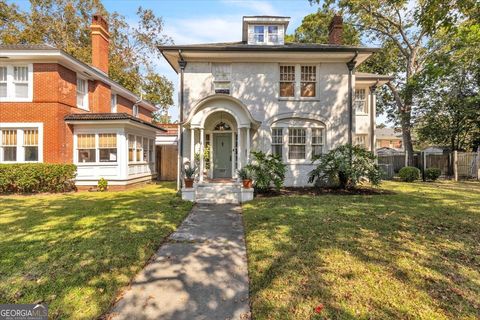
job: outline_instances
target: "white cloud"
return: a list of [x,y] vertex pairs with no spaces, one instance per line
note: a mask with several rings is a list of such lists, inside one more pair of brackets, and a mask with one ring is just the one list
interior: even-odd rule
[[221,2],[224,4],[241,8],[246,9],[253,14],[258,15],[280,15],[279,13],[271,3],[266,1],[252,1],[232,0],[222,0]]

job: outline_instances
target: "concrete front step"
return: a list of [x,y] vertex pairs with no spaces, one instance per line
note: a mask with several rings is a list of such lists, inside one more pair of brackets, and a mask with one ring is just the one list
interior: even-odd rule
[[186,188],[182,189],[182,199],[200,203],[221,203],[223,204],[228,203],[237,204],[243,202],[248,201],[253,199],[253,189],[244,189],[240,183],[231,182],[233,183],[196,183],[193,188]]

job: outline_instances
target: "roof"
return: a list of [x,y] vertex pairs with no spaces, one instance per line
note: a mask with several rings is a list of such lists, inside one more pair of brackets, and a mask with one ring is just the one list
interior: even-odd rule
[[167,130],[147,121],[140,119],[126,113],[72,113],[74,114],[69,114],[64,117],[64,121],[113,121],[126,120],[135,122],[144,125],[166,132]]
[[377,128],[375,132],[377,139],[402,139],[402,133],[398,129],[392,128]]
[[381,50],[378,48],[362,47],[341,45],[310,43],[286,43],[282,45],[250,45],[245,42],[241,41],[239,42],[206,43],[205,44],[173,45],[159,46],[158,49],[162,51],[173,50],[177,50],[192,51],[196,50],[203,51],[260,51],[269,52],[273,51],[296,52],[296,51],[311,52],[368,52],[372,53]]
[[[5,55],[1,52],[16,51],[31,51],[37,54],[48,57],[52,54],[58,54],[58,56],[66,58],[74,65],[86,69],[93,74],[112,87],[125,94],[127,99],[132,99],[137,101],[141,100],[139,96],[112,79],[102,71],[95,67],[83,62],[62,50],[48,44],[0,44],[0,59]],[[142,100],[140,104],[152,111],[159,110],[156,106],[146,100]],[[50,55],[44,55],[45,51]],[[16,54],[14,58],[19,57]]]

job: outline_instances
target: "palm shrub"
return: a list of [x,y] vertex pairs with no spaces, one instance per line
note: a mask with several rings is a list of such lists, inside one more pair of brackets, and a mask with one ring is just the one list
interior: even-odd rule
[[360,181],[368,179],[372,185],[377,185],[380,183],[382,174],[378,166],[375,162],[376,158],[373,153],[359,146],[354,146],[347,144],[338,147],[329,151],[328,153],[317,158],[314,163],[319,160],[317,167],[309,173],[308,179],[309,183],[315,183],[316,186],[327,185],[337,185],[340,189],[354,188]]
[[266,153],[259,151],[252,151],[251,153],[253,157],[252,163],[246,166],[245,169],[249,171],[253,178],[253,183],[255,191],[259,193],[264,193],[270,190],[272,186],[272,184],[277,191],[282,187],[285,177],[286,167],[279,155],[266,154]]
[[420,175],[420,171],[418,168],[414,167],[407,166],[400,169],[399,174],[400,179],[403,181],[408,182],[412,182],[419,179]]

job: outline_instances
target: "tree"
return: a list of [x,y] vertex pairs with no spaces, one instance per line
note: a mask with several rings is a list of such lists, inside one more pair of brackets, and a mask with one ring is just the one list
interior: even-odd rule
[[[384,92],[385,96],[390,97],[392,102],[384,105],[388,112],[395,117],[402,127],[403,140],[408,157],[408,163],[413,164],[412,127],[413,123],[412,114],[418,86],[417,79],[418,74],[423,70],[425,62],[432,53],[424,46],[427,40],[439,27],[452,25],[463,13],[471,10],[475,5],[475,1],[471,0],[446,2],[438,0],[419,0],[414,2],[406,0],[327,0],[324,4],[325,8],[335,7],[340,9],[362,33],[369,33],[371,42],[378,43],[384,48],[394,48],[394,50],[383,50],[382,54],[393,62],[391,73],[395,75],[395,80],[388,83],[389,93]],[[371,65],[372,71],[376,71],[376,67],[385,68],[385,62],[377,65]],[[320,0],[308,0],[312,2],[320,3]]]
[[[329,31],[329,25],[335,13],[331,10],[319,10],[316,13],[310,14],[304,17],[300,26],[295,31],[293,35],[287,36],[287,41],[306,43],[328,43]],[[343,43],[349,45],[360,45],[360,34],[349,21],[344,21],[343,38]]]
[[172,43],[171,39],[164,34],[162,17],[156,17],[152,10],[139,7],[137,11],[138,25],[133,26],[126,22],[124,17],[115,12],[109,14],[99,0],[30,0],[30,11],[21,11],[15,4],[7,4],[4,0],[0,0],[0,40],[6,44],[28,43],[33,44],[47,43],[58,48],[87,63],[91,63],[91,49],[90,26],[93,14],[99,13],[105,16],[109,23],[110,43],[109,60],[110,58],[109,73],[110,77],[128,89],[157,105],[166,108],[173,104],[173,84],[164,77],[155,72],[156,64],[160,55],[157,46],[163,44]]

